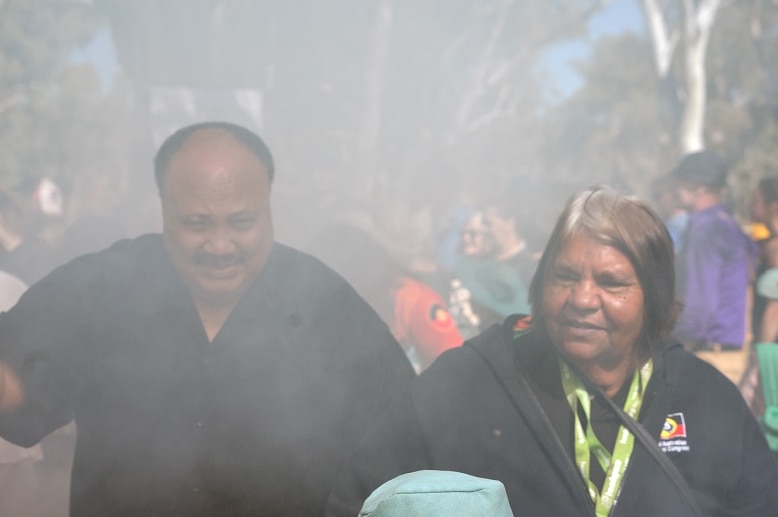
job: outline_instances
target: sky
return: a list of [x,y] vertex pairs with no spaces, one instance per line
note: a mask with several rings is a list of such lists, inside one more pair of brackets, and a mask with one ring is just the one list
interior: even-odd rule
[[76,63],[93,63],[99,72],[104,88],[110,88],[113,79],[120,70],[120,67],[109,29],[106,27],[97,32],[94,38],[85,46],[74,51],[71,55],[71,60]]
[[581,79],[574,67],[574,62],[586,58],[591,48],[590,41],[600,37],[615,35],[627,32],[644,32],[645,28],[640,0],[614,0],[609,6],[591,19],[588,29],[588,37],[563,43],[556,45],[549,50],[545,68],[551,75],[555,82],[554,97],[558,100],[564,99],[576,90],[581,84]]

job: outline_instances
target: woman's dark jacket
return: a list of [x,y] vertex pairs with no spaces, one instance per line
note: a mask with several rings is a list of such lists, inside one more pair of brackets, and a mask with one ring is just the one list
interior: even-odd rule
[[[515,516],[594,516],[594,510],[583,479],[572,460],[572,413],[562,392],[555,352],[549,343],[541,343],[534,330],[514,341],[512,334],[513,318],[501,326],[495,326],[442,356],[414,382],[373,427],[340,476],[328,504],[328,517],[357,515],[363,501],[378,485],[402,473],[426,469],[450,470],[503,481]],[[680,345],[666,343],[654,357],[655,366],[639,419],[688,482],[705,516],[757,516],[778,515],[778,467],[769,451],[762,432],[735,386],[715,369],[684,350]],[[637,442],[612,516],[694,515],[678,489],[642,445]]]

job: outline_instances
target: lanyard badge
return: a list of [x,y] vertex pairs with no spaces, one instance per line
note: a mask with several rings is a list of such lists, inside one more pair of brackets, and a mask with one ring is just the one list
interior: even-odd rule
[[[634,447],[634,436],[623,426],[619,427],[613,451],[609,451],[601,443],[594,432],[591,423],[591,397],[583,384],[566,363],[560,360],[560,369],[564,392],[574,415],[575,437],[575,461],[588,486],[589,493],[594,504],[597,517],[607,516],[615,503]],[[653,364],[650,359],[645,365],[635,372],[624,407],[625,412],[633,419],[637,419],[642,404],[644,393],[652,372]],[[590,479],[590,456],[594,456],[606,474],[601,492]],[[580,404],[586,418],[586,430],[578,413],[578,404]]]

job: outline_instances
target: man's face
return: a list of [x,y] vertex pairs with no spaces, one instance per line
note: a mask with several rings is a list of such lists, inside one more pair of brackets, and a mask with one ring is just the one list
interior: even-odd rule
[[227,132],[211,129],[194,133],[171,160],[164,176],[161,198],[165,241],[175,266],[186,281],[196,302],[214,306],[234,305],[263,268],[273,243],[273,229],[270,208],[270,183],[266,167],[257,156]]
[[702,187],[686,182],[679,182],[677,188],[678,198],[681,206],[688,210],[694,210],[697,198],[697,194]]

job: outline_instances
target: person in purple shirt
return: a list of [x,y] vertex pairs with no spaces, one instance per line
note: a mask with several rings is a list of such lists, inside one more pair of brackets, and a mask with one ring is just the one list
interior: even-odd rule
[[755,244],[742,230],[722,201],[722,190],[725,186],[728,168],[721,158],[711,151],[702,151],[686,155],[670,174],[677,182],[680,201],[690,214],[685,241],[677,260],[679,296],[683,303],[684,309],[675,330],[675,335],[694,351],[717,349],[740,350],[747,338],[747,316],[749,292],[756,252]]

